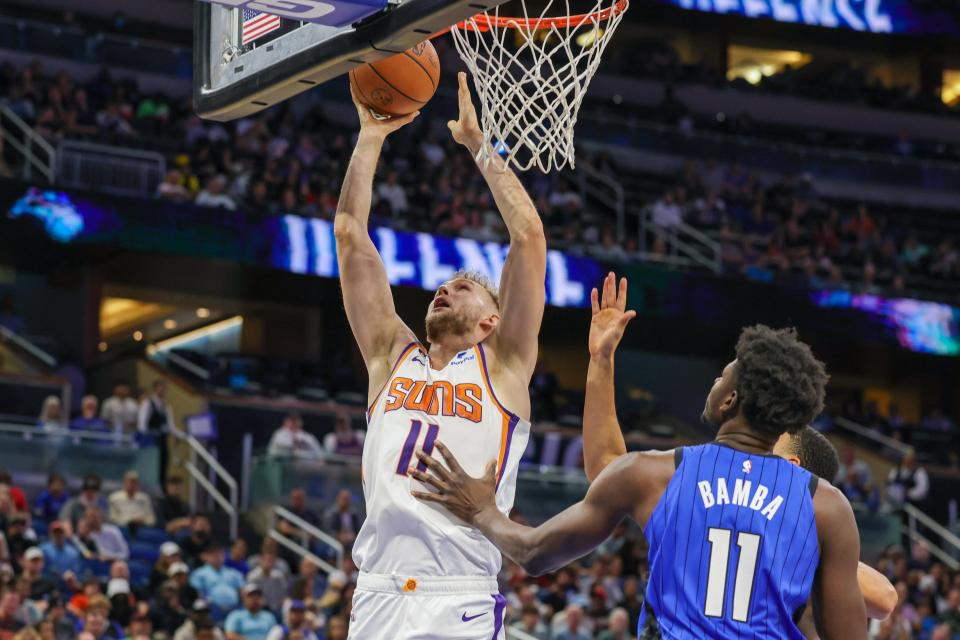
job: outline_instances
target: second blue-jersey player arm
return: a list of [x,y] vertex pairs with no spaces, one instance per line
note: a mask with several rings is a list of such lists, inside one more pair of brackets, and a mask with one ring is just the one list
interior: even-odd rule
[[446,465],[420,451],[417,456],[429,468],[429,474],[412,469],[410,474],[436,491],[415,491],[414,495],[423,500],[442,504],[455,515],[475,527],[506,555],[523,567],[529,574],[538,575],[557,569],[590,552],[606,539],[625,516],[632,516],[650,492],[646,486],[643,457],[657,454],[633,453],[622,456],[608,465],[590,486],[584,499],[535,528],[521,525],[511,520],[498,509],[495,502],[495,467],[491,464],[482,478],[474,478],[466,474],[447,448],[438,442],[436,448],[444,458]]

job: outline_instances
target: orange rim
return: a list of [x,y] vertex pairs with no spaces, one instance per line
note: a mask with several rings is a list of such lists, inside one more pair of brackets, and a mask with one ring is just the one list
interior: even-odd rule
[[[458,28],[484,32],[493,27],[500,28],[521,28],[534,30],[555,28],[576,28],[588,22],[604,22],[626,10],[629,0],[618,0],[616,4],[611,7],[595,12],[567,16],[526,18],[494,16],[483,13],[478,14],[471,20],[464,21],[457,24]],[[450,31],[449,27],[431,37],[436,37]]]

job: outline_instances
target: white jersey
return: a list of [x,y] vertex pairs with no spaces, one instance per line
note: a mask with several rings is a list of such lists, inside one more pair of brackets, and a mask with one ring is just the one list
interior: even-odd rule
[[362,473],[367,516],[354,545],[353,556],[362,573],[404,576],[497,576],[502,562],[500,551],[478,532],[438,505],[421,501],[410,495],[412,490],[424,490],[425,485],[408,476],[407,470],[417,461],[414,451],[419,447],[430,454],[438,438],[449,448],[469,475],[482,476],[489,461],[497,460],[497,507],[507,515],[513,506],[519,462],[529,439],[529,425],[498,402],[488,375],[483,347],[479,345],[457,354],[443,370],[432,370],[426,350],[415,342],[404,350],[368,412],[368,430],[364,447]]

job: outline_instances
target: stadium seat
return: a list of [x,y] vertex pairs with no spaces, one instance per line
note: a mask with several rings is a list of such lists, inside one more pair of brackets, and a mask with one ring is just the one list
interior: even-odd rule
[[130,580],[133,586],[138,587],[142,587],[147,585],[152,571],[152,563],[141,560],[131,558],[128,564],[130,571]]
[[31,527],[36,534],[38,538],[42,539],[47,537],[48,531],[48,523],[42,520],[37,519],[32,521]]
[[164,529],[151,527],[141,527],[136,531],[135,540],[138,542],[150,543],[158,546],[164,542],[168,541],[170,537]]
[[158,545],[152,543],[135,541],[130,544],[130,556],[131,560],[140,560],[151,564],[155,562],[159,556]]

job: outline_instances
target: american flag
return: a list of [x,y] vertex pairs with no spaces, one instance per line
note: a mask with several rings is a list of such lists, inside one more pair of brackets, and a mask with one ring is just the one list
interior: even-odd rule
[[245,45],[281,27],[281,17],[266,13],[244,8],[242,11],[242,35],[241,42]]

